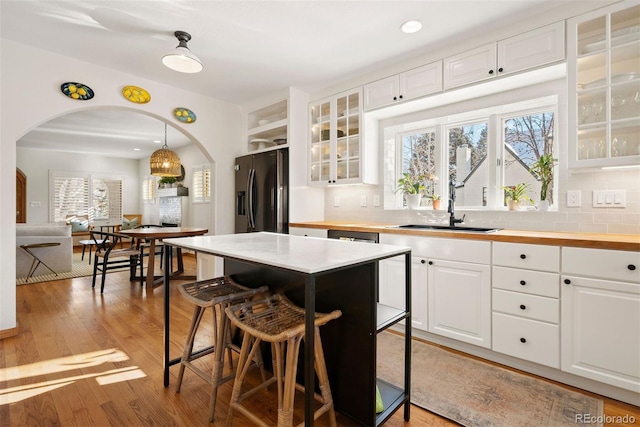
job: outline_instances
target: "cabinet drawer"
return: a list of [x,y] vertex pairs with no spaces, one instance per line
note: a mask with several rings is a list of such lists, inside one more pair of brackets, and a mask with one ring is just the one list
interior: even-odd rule
[[563,273],[576,275],[631,282],[636,283],[640,283],[640,253],[632,251],[625,251],[583,248],[562,247],[562,269]]
[[407,235],[381,233],[379,238],[381,244],[387,244],[403,246],[410,246],[412,249],[412,255],[418,257],[434,258],[447,260],[481,264],[489,264],[491,260],[491,242],[460,239],[422,237]]
[[559,274],[519,269],[500,267],[495,266],[492,270],[493,274],[493,288],[502,289],[529,294],[555,298],[559,298]]
[[528,318],[557,324],[559,321],[559,300],[557,299],[525,294],[497,289],[493,289],[492,296],[493,312],[497,311],[505,313]]
[[559,326],[541,322],[498,313],[493,313],[493,350],[502,353],[555,368],[559,368]]
[[537,245],[513,243],[495,242],[493,245],[493,264],[503,266],[545,271],[554,272],[558,272],[560,265],[560,248],[556,246]]

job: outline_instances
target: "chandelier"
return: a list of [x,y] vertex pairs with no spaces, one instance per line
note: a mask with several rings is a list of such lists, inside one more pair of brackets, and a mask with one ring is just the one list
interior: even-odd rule
[[167,143],[167,125],[165,122],[165,135],[164,144],[161,149],[156,150],[150,157],[150,163],[151,175],[165,177],[176,177],[181,176],[181,163],[180,159],[176,153],[168,148]]

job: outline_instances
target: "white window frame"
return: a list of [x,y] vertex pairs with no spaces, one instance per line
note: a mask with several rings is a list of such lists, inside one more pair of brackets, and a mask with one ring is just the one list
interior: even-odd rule
[[[557,158],[560,151],[558,138],[560,134],[558,114],[560,100],[558,95],[552,94],[543,97],[529,99],[505,105],[496,105],[491,107],[439,116],[435,113],[431,118],[407,123],[390,125],[384,132],[386,141],[391,142],[392,137],[395,141],[395,159],[384,158],[392,153],[384,147],[383,166],[388,162],[392,164],[394,185],[401,176],[402,160],[402,136],[434,129],[436,133],[436,146],[435,151],[438,155],[436,163],[436,174],[439,179],[438,186],[443,206],[448,203],[448,161],[448,128],[483,122],[487,122],[487,160],[489,179],[487,191],[487,206],[461,206],[460,209],[477,210],[508,210],[503,204],[503,194],[504,170],[502,166],[505,157],[504,148],[504,121],[514,117],[552,111],[554,115],[554,157]],[[385,187],[385,209],[403,209],[402,195],[390,192],[387,187],[390,180],[387,174],[391,171],[383,167]],[[557,164],[554,173],[554,195],[558,194],[559,171]],[[558,201],[556,196],[553,207],[557,208]]]
[[157,181],[156,177],[152,175],[148,175],[143,179],[142,186],[142,194],[143,204],[156,204],[156,195]]
[[192,167],[192,203],[196,204],[201,203],[211,203],[211,190],[212,182],[211,164],[203,164]]

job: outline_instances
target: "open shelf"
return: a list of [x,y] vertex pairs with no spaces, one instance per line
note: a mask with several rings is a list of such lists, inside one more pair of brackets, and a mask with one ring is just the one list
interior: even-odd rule
[[377,306],[377,331],[380,332],[398,322],[407,318],[409,313],[404,310],[378,303]]
[[381,379],[377,379],[376,383],[380,392],[384,406],[384,410],[376,415],[376,426],[380,425],[393,415],[397,409],[409,400],[410,396],[408,392],[406,392],[401,388]]

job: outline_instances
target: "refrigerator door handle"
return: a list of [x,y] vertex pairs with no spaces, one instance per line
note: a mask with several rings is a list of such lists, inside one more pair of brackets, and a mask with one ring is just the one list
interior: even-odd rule
[[278,151],[276,159],[277,168],[276,191],[277,197],[276,204],[277,208],[276,211],[277,215],[276,222],[276,232],[281,233],[284,231],[284,214],[283,203],[284,167],[284,161],[282,153]]
[[249,172],[248,181],[247,197],[248,201],[248,225],[250,230],[253,230],[255,227],[254,201],[255,181],[255,169],[251,168]]

